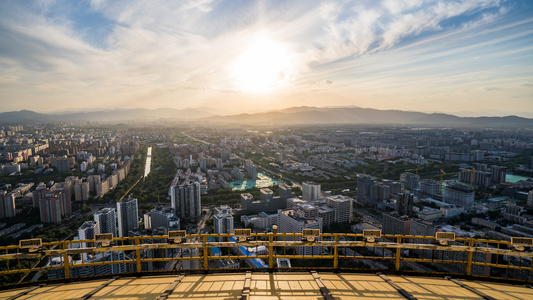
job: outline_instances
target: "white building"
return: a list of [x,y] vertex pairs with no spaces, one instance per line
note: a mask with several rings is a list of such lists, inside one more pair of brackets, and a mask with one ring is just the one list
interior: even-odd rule
[[79,182],[74,185],[74,189],[75,201],[87,201],[89,198],[90,186],[89,182]]
[[[278,218],[277,223],[279,233],[301,233],[303,229],[318,229],[322,232],[323,223],[322,222],[322,218],[318,218],[310,219],[304,217],[303,213],[293,210],[289,209],[283,210],[279,209],[278,212]],[[321,247],[296,247],[295,251],[297,255],[317,255],[321,254]],[[295,236],[294,240],[300,240],[301,238]],[[287,240],[291,240],[288,237]]]
[[[99,224],[96,222],[91,221],[87,221],[82,224],[78,230],[78,236],[80,240],[91,240],[95,238],[95,235],[100,233],[99,228]],[[89,242],[82,242],[80,247],[84,248],[93,247],[93,243]],[[88,261],[88,253],[83,253],[84,257],[84,261]]]
[[127,237],[130,230],[136,230],[139,228],[138,211],[138,204],[136,198],[127,198],[117,203],[118,223],[118,237]]
[[447,185],[444,191],[443,200],[444,202],[457,205],[458,206],[468,207],[472,207],[474,203],[474,190],[468,186],[458,183]]
[[353,199],[349,197],[341,195],[336,195],[334,196],[330,196],[326,198],[326,204],[335,210],[335,223],[352,222]]
[[302,196],[303,200],[305,200],[309,201],[321,198],[321,186],[318,184],[310,182],[304,182],[302,185]]
[[241,223],[242,221],[247,228],[249,224],[253,224],[254,228],[263,229],[268,229],[272,227],[272,225],[278,224],[277,223],[277,214],[270,214],[270,215],[264,212],[260,212],[259,214],[255,215],[245,215],[241,216]]
[[94,214],[94,221],[98,223],[99,227],[100,233],[111,233],[114,235],[112,236],[117,236],[117,217],[116,212],[114,208],[103,208],[103,209]]
[[201,216],[201,188],[199,182],[190,182],[185,184],[177,186],[172,187],[171,198],[171,204],[176,213],[176,216],[181,219],[185,219],[192,220]]
[[175,212],[173,208],[168,208],[164,209],[161,207],[159,207],[144,215],[145,225],[145,229],[152,229],[154,230],[160,227],[164,227],[171,231],[172,230],[180,230],[180,219],[175,216]]
[[214,208],[214,214],[213,218],[214,228],[214,233],[219,234],[228,233],[233,233],[234,225],[234,219],[232,209],[226,205],[222,205],[222,206]]

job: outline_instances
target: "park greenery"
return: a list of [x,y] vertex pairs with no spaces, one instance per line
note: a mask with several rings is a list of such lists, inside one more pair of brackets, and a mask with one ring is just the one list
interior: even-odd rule
[[141,179],[144,174],[144,168],[146,160],[147,152],[147,147],[145,146],[139,149],[135,156],[135,159],[132,161],[129,172],[125,179],[121,182],[112,190],[111,190],[103,196],[104,202],[115,202],[125,195],[127,191],[135,185],[139,179]]
[[[152,151],[151,170],[147,177],[140,181],[130,192],[130,196],[138,199],[138,203],[165,203],[168,197],[168,190],[177,170],[173,162],[173,157],[168,147],[153,147]],[[143,167],[142,171],[144,172],[144,167],[145,159],[142,163]]]

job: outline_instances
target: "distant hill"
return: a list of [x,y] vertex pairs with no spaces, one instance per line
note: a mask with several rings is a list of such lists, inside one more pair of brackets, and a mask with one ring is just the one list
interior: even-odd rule
[[496,117],[460,117],[448,114],[438,113],[429,113],[395,110],[383,110],[355,107],[315,107],[301,106],[266,112],[223,116],[207,114],[208,109],[196,109],[188,108],[179,110],[166,108],[152,109],[120,109],[101,111],[64,113],[58,114],[44,114],[26,110],[0,113],[0,123],[37,123],[82,121],[117,122],[132,120],[139,121],[155,121],[159,120],[182,121],[196,121],[208,124],[215,124],[219,123],[232,125],[297,125],[316,124],[320,125],[333,124],[376,125],[452,126],[489,127],[518,127],[533,128],[533,119],[514,116]]
[[33,111],[25,110],[20,110],[22,111],[17,111],[0,113],[0,123],[45,123],[53,121],[53,117],[45,114],[38,113]]
[[187,120],[207,117],[211,115],[202,110],[189,108],[183,109],[178,109],[161,108],[157,109],[120,109],[100,111],[63,113],[51,114],[44,114],[26,110],[0,113],[0,123],[38,123],[59,122],[82,121],[111,122],[128,120],[147,121],[162,119],[183,120]]
[[261,113],[232,115],[230,116],[214,116],[204,119],[207,122],[215,122],[254,125],[280,124],[291,125],[316,124],[343,124],[388,125],[419,125],[442,126],[465,126],[488,127],[526,127],[533,128],[533,119],[519,117],[515,116],[497,117],[460,117],[448,114],[436,113],[428,113],[394,110],[383,110],[355,107],[341,107],[327,108],[307,107],[294,107],[280,110]]

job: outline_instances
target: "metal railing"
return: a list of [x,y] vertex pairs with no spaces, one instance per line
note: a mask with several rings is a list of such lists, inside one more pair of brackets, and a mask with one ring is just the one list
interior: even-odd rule
[[[0,247],[0,275],[4,285],[17,283],[21,278],[45,280],[78,278],[121,273],[135,273],[139,274],[188,270],[210,272],[234,270],[310,270],[325,269],[343,271],[390,271],[410,273],[437,274],[511,280],[525,282],[533,282],[533,254],[529,246],[524,247],[507,241],[469,238],[438,239],[432,236],[382,235],[375,237],[360,234],[338,233],[243,233],[236,230],[235,234],[197,234],[172,236],[143,236],[102,240],[74,240],[59,242],[40,243],[39,239],[22,241],[20,245]],[[279,260],[290,259],[290,264],[278,265]]]

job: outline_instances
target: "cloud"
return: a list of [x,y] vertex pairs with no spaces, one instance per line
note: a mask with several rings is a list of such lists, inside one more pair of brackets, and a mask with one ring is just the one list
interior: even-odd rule
[[[505,62],[502,58],[525,56],[524,43],[515,48],[505,48],[503,41],[512,42],[531,35],[524,27],[530,26],[529,19],[518,19],[523,24],[510,26],[510,22],[500,23],[505,16],[513,12],[511,5],[498,0],[428,1],[421,0],[359,1],[247,2],[194,0],[188,1],[117,1],[91,0],[85,8],[85,2],[55,1],[18,2],[0,2],[0,91],[9,105],[39,105],[43,108],[55,109],[66,101],[89,101],[95,105],[125,105],[171,103],[177,107],[197,103],[215,103],[225,95],[239,93],[229,68],[256,34],[264,32],[290,49],[293,71],[291,84],[273,95],[288,97],[309,91],[309,82],[315,81],[314,88],[343,92],[347,98],[363,89],[393,90],[397,94],[409,87],[422,91],[436,85],[457,86],[457,90],[478,90],[501,85],[496,80],[499,75],[515,73],[523,83],[531,81],[526,72],[504,69],[496,71],[495,63],[517,65],[515,61]],[[486,31],[510,31],[521,28],[513,34],[489,36]],[[479,49],[483,42],[488,48],[500,45],[496,52],[486,53]],[[469,70],[462,70],[458,64],[468,65],[477,56],[476,65]],[[465,86],[473,78],[480,81],[476,86]],[[477,35],[486,37],[485,42],[477,39]]]
[[525,83],[526,84],[522,84],[521,86],[531,88],[533,88],[533,84]]
[[484,90],[489,92],[492,91],[500,91],[501,89],[497,87],[487,87],[483,88]]

